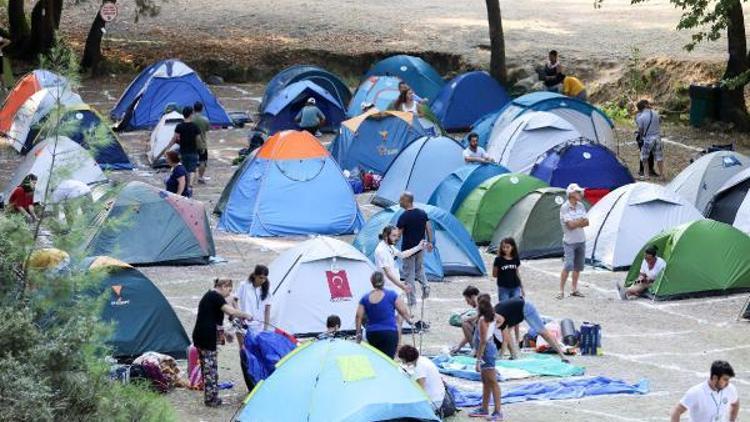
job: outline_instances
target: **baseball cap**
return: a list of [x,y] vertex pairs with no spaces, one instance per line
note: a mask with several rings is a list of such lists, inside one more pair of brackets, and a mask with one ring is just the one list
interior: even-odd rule
[[316,102],[315,98],[311,97],[307,99],[307,103],[311,104],[315,104]]
[[566,194],[569,195],[574,192],[577,192],[584,193],[584,188],[580,187],[577,183],[572,183],[567,186],[566,190]]

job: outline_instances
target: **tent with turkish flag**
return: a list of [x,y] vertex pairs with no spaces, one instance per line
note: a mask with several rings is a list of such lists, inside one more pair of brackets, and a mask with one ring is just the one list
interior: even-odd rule
[[329,315],[338,315],[341,320],[341,331],[355,331],[355,314],[360,298],[371,290],[370,277],[376,268],[365,255],[349,244],[329,237],[315,237],[296,246],[279,255],[269,266],[269,277],[272,295],[271,306],[271,319],[274,326],[299,337],[315,335],[326,331],[326,320]]

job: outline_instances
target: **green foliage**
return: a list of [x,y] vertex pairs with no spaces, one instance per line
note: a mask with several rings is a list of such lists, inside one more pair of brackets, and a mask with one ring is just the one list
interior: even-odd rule
[[642,59],[640,49],[636,46],[631,46],[630,49],[631,53],[627,61],[626,68],[626,80],[627,84],[626,88],[630,96],[640,95],[646,89],[646,82],[644,77]]
[[613,101],[609,101],[601,106],[602,111],[611,119],[617,123],[623,123],[630,120],[630,114],[628,108],[621,102]]

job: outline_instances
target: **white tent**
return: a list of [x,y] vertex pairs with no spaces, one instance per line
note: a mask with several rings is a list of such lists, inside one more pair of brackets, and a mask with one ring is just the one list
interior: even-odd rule
[[487,144],[487,152],[490,157],[513,172],[523,172],[528,173],[540,156],[556,146],[581,137],[580,133],[575,129],[573,125],[564,119],[552,113],[532,111],[521,115],[507,125],[494,127]]
[[592,263],[613,270],[625,269],[630,266],[641,248],[654,236],[664,230],[703,218],[700,212],[689,202],[675,193],[661,186],[643,182],[623,186],[609,193],[592,207],[588,212],[589,226],[585,228],[586,238],[586,259]]
[[155,167],[158,165],[161,160],[157,160],[158,156],[164,153],[167,146],[174,136],[176,126],[184,121],[184,118],[182,114],[176,111],[172,111],[162,116],[159,122],[152,132],[150,138],[150,147],[148,153],[148,159],[150,164]]
[[750,159],[744,155],[731,151],[716,151],[700,158],[688,166],[669,183],[667,187],[695,205],[697,209],[706,215],[708,206],[712,198],[723,185],[736,174],[750,167]]
[[327,317],[333,314],[338,315],[342,322],[341,330],[350,331],[355,329],[355,314],[360,298],[371,290],[370,277],[376,269],[366,256],[349,244],[329,237],[316,237],[286,251],[277,257],[269,266],[269,277],[272,295],[271,316],[273,325],[296,335],[306,335],[324,332]]
[[21,183],[28,174],[33,174],[38,177],[34,197],[35,202],[44,202],[48,184],[52,185],[48,191],[52,192],[62,182],[70,179],[80,181],[89,185],[108,181],[101,169],[89,152],[74,141],[66,137],[58,137],[56,143],[54,138],[48,138],[38,143],[26,156],[16,170],[5,190],[3,198],[6,203],[12,190]]
[[27,99],[21,107],[17,111],[7,135],[8,139],[12,141],[13,147],[19,152],[21,152],[25,144],[30,131],[33,126],[37,124],[54,109],[59,106],[63,108],[77,104],[83,103],[81,97],[77,94],[71,91],[67,85],[66,86],[45,88],[37,92]]

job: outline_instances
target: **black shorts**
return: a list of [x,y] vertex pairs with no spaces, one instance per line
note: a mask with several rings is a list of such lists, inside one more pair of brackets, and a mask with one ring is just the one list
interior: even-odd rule
[[203,150],[198,152],[198,162],[201,163],[206,163],[208,159],[208,154],[207,150]]

